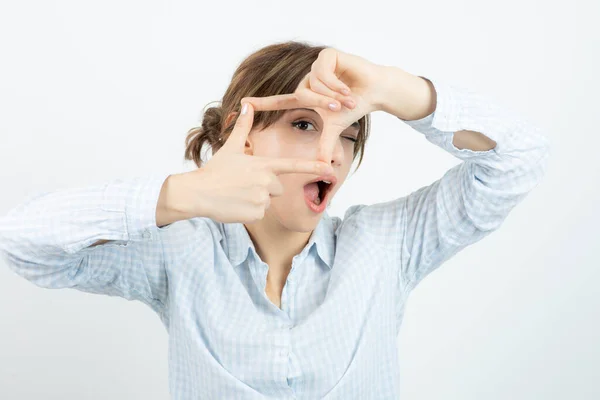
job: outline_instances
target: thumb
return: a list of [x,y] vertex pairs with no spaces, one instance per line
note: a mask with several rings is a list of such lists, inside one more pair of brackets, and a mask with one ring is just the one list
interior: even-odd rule
[[341,132],[337,126],[332,124],[326,124],[321,135],[320,139],[318,155],[318,160],[322,161],[329,165],[331,162],[336,143]]
[[223,147],[228,149],[230,151],[238,152],[243,151],[245,143],[253,124],[254,108],[250,102],[242,102],[241,111],[238,116],[232,132]]

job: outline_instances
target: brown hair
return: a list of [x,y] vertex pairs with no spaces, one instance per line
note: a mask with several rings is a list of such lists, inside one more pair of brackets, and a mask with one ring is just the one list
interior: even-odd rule
[[[294,41],[287,41],[266,46],[247,57],[238,67],[234,73],[230,84],[218,106],[212,106],[204,111],[201,126],[190,129],[187,134],[186,141],[185,160],[192,160],[199,168],[203,161],[200,153],[205,142],[212,148],[212,154],[216,153],[228,137],[235,125],[236,118],[232,118],[228,125],[224,126],[228,115],[232,112],[240,113],[241,99],[245,97],[264,97],[276,95],[293,93],[301,81],[311,70],[312,63],[316,60],[320,52],[327,47],[321,46],[312,46],[306,43]],[[360,155],[358,166],[362,163],[365,145],[370,129],[370,115],[368,114],[359,119],[360,127],[357,140],[354,146],[354,157]],[[278,120],[286,110],[276,110],[274,111],[256,111],[254,115],[253,124],[266,129]]]

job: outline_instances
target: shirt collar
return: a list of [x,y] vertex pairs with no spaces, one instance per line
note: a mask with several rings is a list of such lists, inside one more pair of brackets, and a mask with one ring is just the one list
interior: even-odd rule
[[[333,265],[335,247],[334,226],[333,221],[326,211],[325,211],[321,219],[311,235],[307,244],[302,252],[308,252],[314,245],[321,260],[331,269]],[[227,253],[230,261],[234,267],[240,265],[247,259],[248,255],[251,251],[256,253],[255,247],[246,229],[242,223],[223,223],[223,229],[226,237]]]

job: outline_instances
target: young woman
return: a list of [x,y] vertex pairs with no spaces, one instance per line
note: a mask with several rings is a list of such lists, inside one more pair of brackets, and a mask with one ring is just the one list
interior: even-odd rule
[[[74,289],[142,301],[156,311],[169,333],[170,392],[176,399],[294,399],[397,399],[399,391],[397,339],[406,300],[411,290],[428,274],[459,251],[497,229],[513,208],[541,181],[548,153],[547,141],[530,122],[523,121],[475,92],[411,74],[399,68],[374,64],[362,58],[333,49],[294,42],[269,45],[249,56],[237,69],[219,106],[206,109],[201,126],[189,131],[185,156],[199,167],[189,172],[112,181],[103,185],[39,194],[13,208],[0,224],[0,242],[7,263],[16,273],[41,287]],[[350,207],[342,219],[328,216],[326,206],[344,182],[355,158],[362,157],[369,130],[369,113],[379,110],[392,114],[462,161],[438,180],[406,196],[388,202]],[[211,146],[214,155],[205,163],[201,158],[203,145]]]

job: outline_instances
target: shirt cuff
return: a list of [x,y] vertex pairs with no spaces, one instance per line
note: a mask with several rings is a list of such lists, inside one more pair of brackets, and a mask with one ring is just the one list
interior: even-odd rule
[[[449,84],[435,78],[425,78],[431,81],[436,92],[437,100],[435,111],[425,117],[417,120],[401,120],[419,132],[425,135],[426,139],[461,159],[480,156],[496,152],[502,140],[494,129],[488,126],[487,122],[500,118],[498,107],[484,96],[469,89]],[[471,130],[480,132],[493,140],[498,144],[495,148],[483,151],[474,151],[467,148],[459,149],[453,145],[454,132],[461,130]]]
[[156,175],[137,177],[127,180],[117,180],[106,185],[104,192],[103,209],[106,211],[114,211],[123,215],[123,232],[126,232],[126,241],[132,241],[150,239],[158,234],[159,229],[156,220],[156,210],[160,194],[163,184],[170,174],[165,173]]

